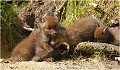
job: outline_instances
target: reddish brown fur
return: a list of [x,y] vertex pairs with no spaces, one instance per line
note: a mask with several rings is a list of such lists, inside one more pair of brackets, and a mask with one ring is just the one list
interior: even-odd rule
[[48,34],[52,35],[56,35],[57,34],[56,30],[59,25],[57,18],[56,20],[55,17],[51,16],[46,16],[45,19],[45,23],[43,24],[43,28],[45,35],[50,35]]
[[48,41],[49,40],[49,36],[48,38],[40,29],[35,29],[31,34],[31,35],[22,41],[13,49],[11,58],[8,60],[16,62],[17,61],[30,61],[28,60],[39,61],[44,60],[48,61],[52,61],[55,60],[51,57],[56,57],[55,54],[56,54],[56,50],[53,51],[53,50]]
[[[59,57],[59,59],[62,54],[59,48],[57,48],[53,50],[51,46],[47,43],[46,42],[45,40],[44,42],[44,36],[43,35],[39,35],[39,37],[37,41],[35,51],[35,55],[32,59],[32,61],[44,61],[42,60],[49,61],[53,61],[57,58]],[[39,40],[40,37],[41,40]],[[54,60],[54,58],[55,58],[55,59]]]
[[38,35],[38,39],[37,39],[35,51],[35,56],[31,59],[34,61],[40,61],[44,60],[49,57],[49,52],[53,51],[52,47],[47,43],[46,44],[45,37],[42,33]]
[[94,39],[94,33],[95,29],[101,24],[95,19],[93,18],[86,18],[78,20],[75,24],[74,24],[70,26],[65,28],[60,26],[57,26],[55,30],[56,30],[57,33],[58,34],[53,36],[52,34],[52,40],[51,44],[53,44],[53,47],[59,47],[57,46],[61,45],[61,43],[66,42],[70,45],[70,52],[73,52],[74,48],[74,46],[78,44],[79,42],[88,41],[93,41]]
[[55,29],[57,25],[58,26],[59,25],[57,20],[52,16],[45,16],[45,23],[43,24],[43,28],[46,29]]
[[[111,43],[113,41],[113,37],[112,36],[108,31],[104,32],[103,30],[106,28],[103,27],[100,27],[96,28],[96,29],[94,33],[95,42],[96,41],[97,41],[105,43],[108,42],[106,43]],[[109,42],[108,40],[109,38]]]
[[22,41],[13,49],[11,58],[7,59],[14,62],[19,61],[30,61],[31,60],[36,61],[40,61],[44,60],[48,61],[52,61],[55,59],[52,57],[56,57],[56,54],[59,55],[59,52],[56,53],[56,50],[53,51],[52,47],[48,44],[46,40],[47,38],[39,29],[35,29],[31,34],[31,35]]
[[94,36],[96,40],[97,41],[106,43],[110,43],[115,45],[119,45],[120,44],[120,40],[119,37],[120,39],[119,30],[120,32],[119,27],[111,28],[97,27],[99,28],[96,28],[94,35]]
[[34,61],[40,61],[44,60],[49,61],[53,61],[57,54],[58,55],[61,53],[57,51],[58,49],[53,50],[50,44],[51,40],[51,38],[50,34],[52,34],[52,35],[56,33],[57,32],[53,29],[57,28],[55,27],[59,25],[58,24],[54,17],[50,16],[46,16],[45,19],[46,22],[44,23],[42,27],[43,27],[43,29],[44,33],[39,34],[38,37],[36,44],[35,52],[35,56],[31,59]]
[[28,36],[30,37],[28,37],[22,41],[13,49],[11,57],[9,60],[16,62],[17,61],[27,61],[31,60],[32,56],[33,58],[34,53],[34,49],[35,45],[34,47],[37,37],[38,33],[39,35],[39,31],[40,30],[36,29]]

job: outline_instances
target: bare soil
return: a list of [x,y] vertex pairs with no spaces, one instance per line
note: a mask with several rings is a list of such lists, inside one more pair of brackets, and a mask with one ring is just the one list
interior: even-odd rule
[[95,58],[94,59],[92,58],[87,58],[89,59],[74,60],[65,60],[53,62],[44,62],[46,61],[41,62],[37,62],[29,61],[23,62],[9,63],[0,63],[1,70],[119,70],[120,68],[120,66],[117,61],[107,60],[103,60]]

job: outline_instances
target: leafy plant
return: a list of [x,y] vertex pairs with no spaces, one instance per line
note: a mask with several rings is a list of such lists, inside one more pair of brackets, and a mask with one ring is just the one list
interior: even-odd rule
[[[16,11],[14,11],[12,4],[10,4],[6,1],[1,1],[0,10],[1,8],[1,13],[0,17],[1,21],[1,39],[2,37],[1,42],[1,51],[4,51],[0,53],[4,54],[2,53],[4,52],[7,51],[5,52],[10,52],[13,48],[14,46],[15,48],[16,43],[17,43],[23,38],[18,31],[17,31],[20,26],[16,13]],[[8,54],[6,54],[1,56],[4,57],[6,55]],[[5,50],[6,49],[8,50]]]

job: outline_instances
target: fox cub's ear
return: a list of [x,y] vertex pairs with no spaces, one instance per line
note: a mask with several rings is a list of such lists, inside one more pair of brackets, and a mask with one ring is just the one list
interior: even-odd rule
[[103,31],[103,33],[107,33],[108,29],[109,28],[104,28]]
[[45,19],[45,23],[43,23],[43,28],[49,29],[53,29],[57,27],[59,24],[57,19],[53,16],[45,16],[44,19]]

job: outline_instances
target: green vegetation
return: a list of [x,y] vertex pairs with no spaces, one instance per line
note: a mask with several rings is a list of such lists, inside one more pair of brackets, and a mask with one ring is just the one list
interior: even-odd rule
[[[109,26],[110,24],[110,19],[119,15],[120,15],[119,12],[119,1],[117,0],[112,0],[114,1],[110,0],[86,0],[88,1],[84,0],[78,1],[79,0],[75,0],[71,1],[68,1],[68,2],[65,8],[65,17],[66,17],[64,21],[63,19],[62,25],[64,26],[68,26],[72,24],[77,20],[81,18],[88,17],[90,17],[94,15],[96,18],[100,20],[100,23],[101,21],[104,25]],[[98,7],[91,6],[90,3],[93,3],[98,4]]]
[[11,4],[7,4],[7,1],[2,1],[1,3],[0,10],[1,8],[1,13],[0,17],[1,21],[1,29],[2,27],[1,32],[1,39],[2,37],[1,44],[1,50],[2,52],[0,53],[5,54],[5,55],[0,56],[2,57],[6,57],[4,56],[9,55],[5,52],[11,52],[11,51],[20,40],[22,40],[23,37],[18,33],[18,29],[20,28],[20,24],[17,17],[16,12],[15,10],[14,12],[13,6]]

